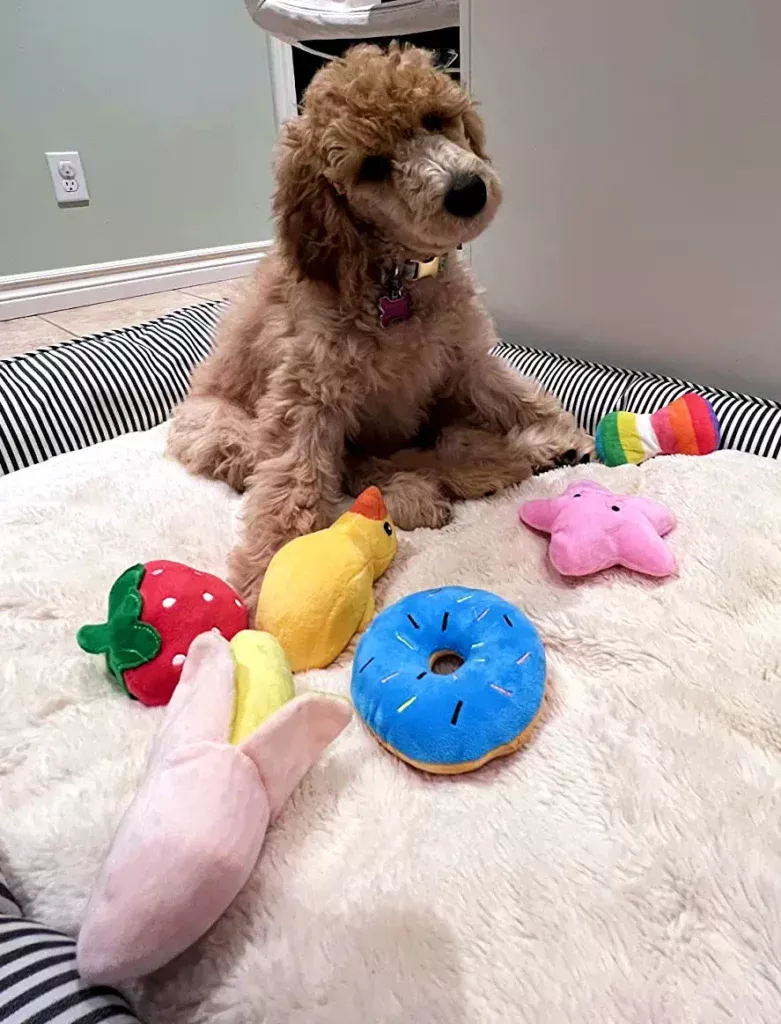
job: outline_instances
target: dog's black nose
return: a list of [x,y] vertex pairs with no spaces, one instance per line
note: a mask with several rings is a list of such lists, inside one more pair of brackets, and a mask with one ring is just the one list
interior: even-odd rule
[[474,217],[484,209],[487,201],[487,188],[482,178],[475,174],[463,174],[454,179],[444,198],[444,206],[447,211],[456,217],[469,218]]

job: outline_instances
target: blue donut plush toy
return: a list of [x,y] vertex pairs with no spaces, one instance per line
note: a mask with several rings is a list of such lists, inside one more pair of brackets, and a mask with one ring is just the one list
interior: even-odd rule
[[[353,665],[351,690],[353,703],[366,725],[384,747],[411,765],[430,772],[453,774],[475,770],[493,758],[514,752],[529,735],[542,704],[546,678],[545,652],[536,629],[521,611],[498,596],[482,590],[448,587],[412,594],[381,613],[367,629],[358,647]],[[458,667],[442,675],[444,662]]]

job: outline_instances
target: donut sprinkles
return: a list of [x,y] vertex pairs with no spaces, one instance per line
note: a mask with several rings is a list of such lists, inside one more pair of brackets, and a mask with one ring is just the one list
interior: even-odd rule
[[413,594],[382,612],[366,630],[354,658],[352,678],[352,699],[358,713],[380,744],[409,764],[430,772],[454,774],[476,769],[491,759],[515,751],[530,734],[544,698],[546,669],[545,654],[536,628],[519,609],[488,591],[459,587],[447,587]]

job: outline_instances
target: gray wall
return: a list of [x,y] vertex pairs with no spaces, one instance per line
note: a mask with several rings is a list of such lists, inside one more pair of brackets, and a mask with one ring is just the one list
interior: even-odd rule
[[[271,182],[270,158],[274,127],[265,35],[251,22],[241,0],[68,0],[0,0],[0,275],[153,255],[268,238]],[[81,153],[92,201],[88,208],[57,208],[43,152],[75,149]]]
[[536,341],[583,357],[664,371],[781,398],[781,1],[769,0],[472,0],[471,85],[487,116],[490,149],[504,177],[507,199],[496,225],[474,249],[474,263],[506,335]]

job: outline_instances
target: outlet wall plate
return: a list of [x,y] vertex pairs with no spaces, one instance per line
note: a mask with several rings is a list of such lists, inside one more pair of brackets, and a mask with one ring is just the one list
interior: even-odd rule
[[49,152],[45,154],[48,164],[56,199],[59,205],[65,205],[84,204],[89,202],[89,195],[86,179],[78,151],[71,152]]

